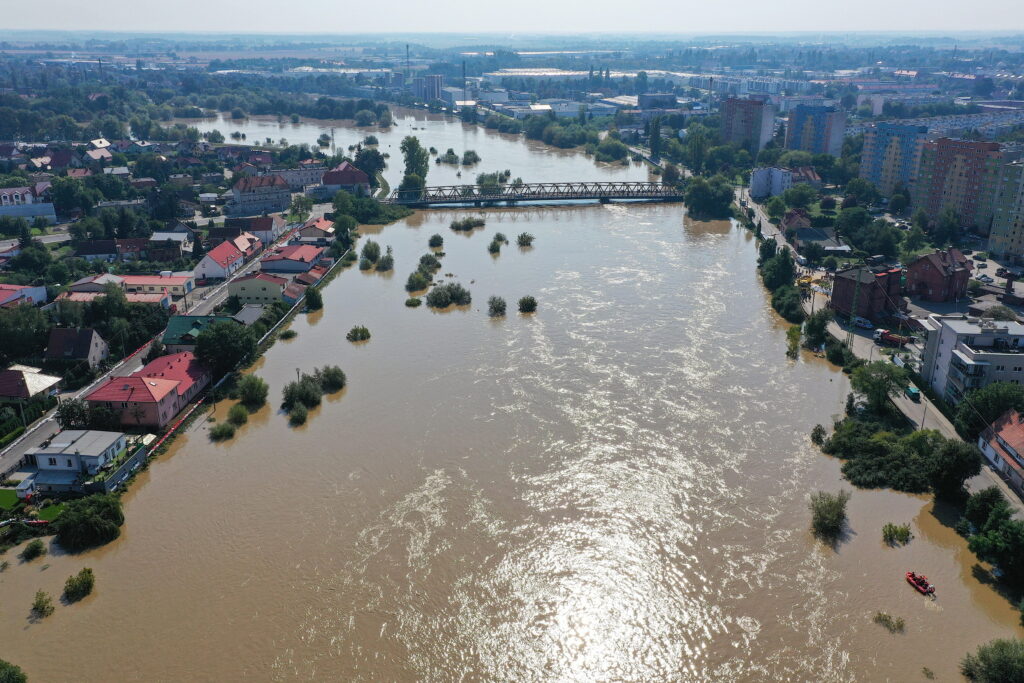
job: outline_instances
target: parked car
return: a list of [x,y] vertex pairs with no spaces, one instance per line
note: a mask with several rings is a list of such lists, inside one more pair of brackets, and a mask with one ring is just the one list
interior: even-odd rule
[[874,325],[871,321],[866,319],[862,317],[857,316],[853,318],[853,324],[857,327],[864,329],[869,329],[874,330]]
[[986,269],[989,265],[985,262],[981,262],[976,264],[977,269]]
[[983,274],[979,276],[978,275],[977,280],[984,283],[993,283],[995,279],[986,274]]
[[916,387],[908,385],[905,389],[904,394],[911,400],[916,402],[920,402],[920,398],[921,394],[920,390]]

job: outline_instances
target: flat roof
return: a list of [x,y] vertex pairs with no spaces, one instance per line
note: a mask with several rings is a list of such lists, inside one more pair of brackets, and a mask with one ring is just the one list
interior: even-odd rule
[[75,454],[90,456],[97,456],[101,454],[123,437],[124,433],[94,430],[66,430],[55,435],[52,439],[49,446],[35,450],[34,453],[50,455]]

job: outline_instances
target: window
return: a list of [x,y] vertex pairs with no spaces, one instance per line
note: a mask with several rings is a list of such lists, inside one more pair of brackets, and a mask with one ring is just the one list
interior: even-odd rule
[[67,461],[67,466],[68,468],[72,468],[73,466],[72,459],[68,458]]
[[51,457],[49,458],[48,459],[48,465],[52,466],[56,466],[57,462],[55,457]]

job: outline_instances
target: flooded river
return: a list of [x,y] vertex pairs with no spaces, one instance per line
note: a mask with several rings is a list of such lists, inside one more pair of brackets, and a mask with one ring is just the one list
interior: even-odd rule
[[[809,534],[808,493],[842,487],[838,463],[813,447],[807,433],[840,413],[849,387],[844,375],[817,358],[785,359],[785,326],[771,310],[755,275],[756,247],[749,233],[728,222],[690,223],[681,205],[595,205],[486,210],[487,227],[464,236],[446,226],[469,211],[430,211],[363,233],[396,251],[392,276],[347,270],[328,286],[323,311],[296,319],[297,339],[277,343],[253,369],[269,382],[275,407],[286,382],[318,365],[340,364],[350,385],[311,413],[308,425],[294,430],[273,406],[264,408],[227,444],[211,444],[200,422],[142,475],[125,497],[127,523],[118,542],[79,557],[52,555],[0,573],[0,657],[21,665],[35,681],[357,680],[362,681],[914,681],[926,666],[941,680],[955,680],[958,658],[984,641],[1020,633],[1011,604],[973,577],[974,560],[944,514],[924,498],[882,491],[853,491],[849,535],[833,550]],[[640,167],[599,170],[584,156],[549,152],[454,123],[416,121],[423,144],[445,148],[467,135],[486,162],[532,180],[585,179],[645,175]],[[435,231],[445,237],[443,270],[472,291],[472,306],[443,312],[405,308],[403,284]],[[94,568],[98,587],[92,596],[36,624],[27,619],[33,591],[59,593],[66,577],[83,566]],[[911,523],[916,538],[904,549],[887,549],[880,528],[887,521]],[[926,600],[907,587],[901,574],[911,568],[926,572],[939,586],[937,601]],[[871,620],[878,610],[906,619],[906,634],[893,636]],[[510,315],[489,320],[485,303],[492,294],[508,299]],[[369,326],[373,339],[357,346],[343,338],[355,323]],[[518,315],[514,302],[524,294],[538,297],[536,315]],[[514,242],[493,258],[485,247],[498,230]],[[538,238],[531,250],[515,247],[514,236],[526,230]],[[498,161],[511,144],[525,162]]]

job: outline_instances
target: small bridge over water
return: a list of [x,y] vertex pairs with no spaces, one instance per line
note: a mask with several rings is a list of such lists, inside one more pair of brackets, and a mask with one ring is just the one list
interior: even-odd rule
[[528,201],[595,200],[603,203],[618,200],[682,201],[682,191],[666,184],[654,182],[577,182],[573,183],[535,183],[515,185],[457,185],[425,187],[422,191],[413,193],[395,190],[384,202],[416,207],[450,204],[468,204],[479,205]]

